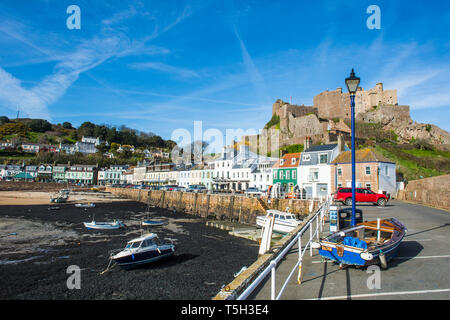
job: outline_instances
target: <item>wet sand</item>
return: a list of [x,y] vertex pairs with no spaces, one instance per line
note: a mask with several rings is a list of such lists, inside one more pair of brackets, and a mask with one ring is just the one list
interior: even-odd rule
[[[107,267],[110,250],[123,248],[128,241],[141,234],[140,222],[148,216],[146,204],[131,201],[101,202],[94,209],[75,208],[74,203],[66,204],[16,205],[0,205],[0,288],[0,299],[164,299],[197,300],[210,299],[215,296],[220,289],[234,279],[234,274],[240,271],[243,266],[248,266],[256,260],[259,248],[255,242],[229,235],[227,231],[205,226],[206,220],[188,215],[157,208],[149,208],[151,218],[159,218],[165,221],[165,225],[146,230],[156,232],[161,239],[170,239],[177,246],[174,256],[165,260],[133,270],[126,271],[117,266],[102,275],[98,274]],[[95,230],[86,230],[82,222],[91,221],[94,213],[96,221],[110,221],[116,218],[122,220],[127,225],[124,229],[103,231]],[[66,272],[69,265],[78,265],[81,269],[81,289],[68,290],[66,283],[69,276]],[[51,206],[59,206],[60,210],[47,210]]]

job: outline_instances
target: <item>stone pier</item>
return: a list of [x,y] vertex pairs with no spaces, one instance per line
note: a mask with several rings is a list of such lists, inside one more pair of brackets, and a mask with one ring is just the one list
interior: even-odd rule
[[[285,211],[288,206],[290,212],[301,217],[309,214],[311,201],[307,200],[283,199],[271,199],[270,204],[266,196],[261,198],[259,202],[257,198],[235,195],[229,195],[181,192],[156,190],[148,190],[117,188],[106,188],[106,191],[129,199],[172,210],[211,219],[236,221],[242,223],[254,224],[256,221],[256,216],[265,214],[264,203],[267,208]],[[313,211],[317,209],[319,205],[319,201],[313,201]]]

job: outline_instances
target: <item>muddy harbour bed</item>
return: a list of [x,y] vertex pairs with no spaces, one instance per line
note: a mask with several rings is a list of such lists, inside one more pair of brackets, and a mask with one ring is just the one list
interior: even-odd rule
[[[48,210],[50,205],[0,205],[0,299],[130,299],[203,300],[213,298],[223,286],[232,281],[234,277],[244,266],[249,267],[258,257],[258,244],[253,241],[229,235],[227,231],[205,226],[205,219],[158,208],[147,208],[146,204],[130,201],[100,203],[94,208],[78,208],[71,204],[58,204],[59,210]],[[176,247],[175,255],[170,258],[129,271],[123,270],[117,265],[103,275],[99,275],[108,266],[110,250],[124,248],[127,241],[142,234],[141,221],[148,217],[150,211],[150,218],[164,219],[165,225],[144,230],[156,232],[161,240],[172,241]],[[91,221],[94,213],[96,221],[111,221],[118,218],[124,222],[125,227],[117,230],[87,230],[82,223]],[[68,289],[67,280],[72,275],[67,273],[67,268],[73,264],[81,269],[80,289]]]

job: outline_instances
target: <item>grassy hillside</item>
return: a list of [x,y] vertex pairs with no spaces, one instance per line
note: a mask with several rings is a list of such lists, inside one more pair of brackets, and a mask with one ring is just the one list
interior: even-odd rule
[[447,152],[435,150],[424,150],[417,148],[413,148],[409,145],[389,144],[379,144],[374,148],[388,158],[394,161],[397,165],[397,172],[407,180],[414,180],[434,176],[442,175],[450,173],[450,152]]

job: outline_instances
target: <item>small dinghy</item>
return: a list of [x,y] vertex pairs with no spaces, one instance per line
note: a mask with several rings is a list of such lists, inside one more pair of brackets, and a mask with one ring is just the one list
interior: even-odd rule
[[382,268],[387,268],[387,262],[394,258],[401,242],[407,232],[407,228],[400,222],[393,217],[388,219],[381,219],[359,223],[354,227],[344,229],[332,234],[320,241],[312,243],[313,248],[319,249],[319,254],[323,257],[337,262],[343,265],[347,265],[366,266],[374,264],[380,264]]
[[157,261],[161,259],[174,255],[175,247],[172,243],[161,243],[158,237],[155,233],[149,233],[137,238],[136,238],[128,242],[125,248],[117,254],[111,255],[111,260],[116,262],[120,266],[125,269],[130,269],[142,265]]
[[83,223],[86,228],[89,229],[108,230],[114,229],[118,229],[125,226],[124,225],[120,220],[114,220],[114,222],[97,222],[93,220],[92,222],[85,222]]
[[147,220],[149,219],[142,221],[142,226],[160,226],[164,224],[165,223],[161,220]]
[[47,208],[49,209],[47,210],[58,210],[61,208],[57,206],[52,206]]
[[265,227],[266,219],[268,218],[273,217],[275,218],[273,230],[280,233],[288,233],[296,228],[301,221],[297,219],[295,215],[287,212],[283,212],[278,210],[271,209],[266,211],[267,212],[266,216],[256,216],[256,224],[261,227]]
[[95,207],[95,204],[93,203],[79,203],[74,205],[76,206],[74,207],[85,208],[91,208]]

